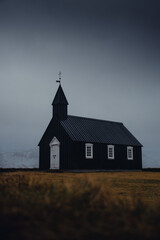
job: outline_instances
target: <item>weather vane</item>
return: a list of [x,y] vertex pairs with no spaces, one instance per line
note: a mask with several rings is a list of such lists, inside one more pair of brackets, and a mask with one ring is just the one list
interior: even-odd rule
[[56,80],[57,83],[61,84],[61,70],[58,75],[59,75],[59,80]]

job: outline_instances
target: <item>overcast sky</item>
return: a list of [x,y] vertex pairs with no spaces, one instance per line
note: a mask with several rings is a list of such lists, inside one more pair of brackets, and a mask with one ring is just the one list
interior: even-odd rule
[[150,0],[23,0],[0,0],[0,114],[0,151],[24,150],[36,147],[52,116],[52,109],[51,104],[58,87],[56,81],[58,77],[58,72],[62,71],[62,86],[69,103],[69,114],[123,122],[125,126],[129,129],[144,146],[144,151],[148,153],[154,153],[154,157],[159,158],[160,152],[160,36],[160,0]]

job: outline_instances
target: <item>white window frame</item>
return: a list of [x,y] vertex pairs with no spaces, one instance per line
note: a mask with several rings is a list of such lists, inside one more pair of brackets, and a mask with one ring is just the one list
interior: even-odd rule
[[[111,160],[115,159],[114,148],[116,147],[113,145],[109,145],[107,146],[108,148],[108,159],[113,159]],[[110,148],[112,152],[112,156],[110,156]]]
[[127,159],[129,160],[133,160],[133,147],[132,146],[128,146],[127,149]]
[[[93,144],[89,143],[86,143],[85,146],[85,155],[86,159],[93,159]],[[90,148],[90,153],[92,153],[88,155],[88,148]]]

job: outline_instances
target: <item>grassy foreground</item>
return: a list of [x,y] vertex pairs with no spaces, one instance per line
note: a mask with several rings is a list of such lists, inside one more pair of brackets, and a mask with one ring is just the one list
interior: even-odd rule
[[0,238],[5,239],[42,240],[60,239],[69,240],[78,240],[82,239],[87,240],[121,239],[125,240],[146,239],[160,239],[160,173],[142,172],[116,172],[94,173],[56,173],[34,172],[13,172],[11,173],[1,173],[0,178]]

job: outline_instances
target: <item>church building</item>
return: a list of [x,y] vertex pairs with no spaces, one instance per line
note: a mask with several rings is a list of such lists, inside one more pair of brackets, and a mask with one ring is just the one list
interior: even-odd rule
[[99,170],[122,169],[142,169],[142,145],[129,131],[121,122],[108,121],[89,118],[68,115],[68,102],[60,83],[52,104],[53,108],[53,115],[51,120],[38,145],[39,147],[39,168],[45,170]]

